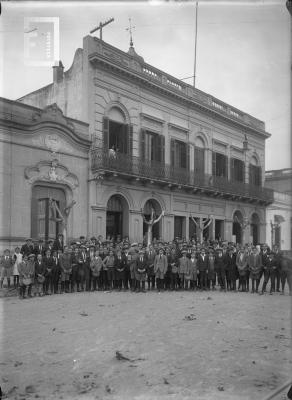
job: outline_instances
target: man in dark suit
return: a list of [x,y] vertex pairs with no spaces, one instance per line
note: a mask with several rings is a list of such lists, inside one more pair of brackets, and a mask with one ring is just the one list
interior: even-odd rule
[[34,249],[34,253],[37,257],[38,254],[41,254],[43,257],[45,253],[45,248],[43,239],[39,239],[37,244],[35,244]]
[[63,253],[64,247],[64,245],[63,234],[59,233],[57,236],[57,238],[54,242],[53,247],[53,251],[57,250],[55,251],[61,250]]
[[150,245],[147,254],[146,252],[147,268],[147,276],[148,286],[148,290],[150,290],[150,284],[153,291],[155,287],[155,280],[154,265],[154,261],[156,254],[156,253],[152,245]]
[[207,290],[207,283],[208,263],[208,257],[204,248],[202,248],[200,253],[198,257],[197,263],[197,267],[199,272],[200,278],[200,289],[203,290]]
[[139,252],[139,254],[137,260],[135,273],[136,283],[136,291],[139,292],[141,291],[141,284],[142,286],[142,292],[145,292],[145,284],[146,276],[147,260],[145,254],[144,256],[144,251],[141,249]]
[[34,249],[33,242],[31,238],[27,238],[29,239],[26,239],[26,243],[21,247],[21,253],[24,255],[22,256],[27,255],[27,256],[33,253],[34,253]]

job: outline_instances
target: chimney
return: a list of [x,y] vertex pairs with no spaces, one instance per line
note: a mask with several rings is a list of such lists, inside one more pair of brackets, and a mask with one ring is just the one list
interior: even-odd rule
[[58,83],[62,81],[63,79],[63,75],[64,67],[61,61],[59,61],[59,65],[57,65],[53,66],[53,83]]

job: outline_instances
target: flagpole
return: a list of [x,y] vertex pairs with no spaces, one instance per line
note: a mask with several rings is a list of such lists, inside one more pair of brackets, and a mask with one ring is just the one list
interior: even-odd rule
[[196,71],[197,53],[197,29],[198,9],[198,2],[196,2],[196,10],[195,27],[195,47],[194,64],[194,82],[193,84],[195,88],[196,86]]

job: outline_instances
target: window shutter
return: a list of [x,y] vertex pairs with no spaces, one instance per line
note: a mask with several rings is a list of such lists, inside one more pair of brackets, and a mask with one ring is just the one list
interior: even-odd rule
[[252,164],[249,164],[249,184],[253,184],[252,173]]
[[227,178],[228,178],[228,158],[227,156],[223,156],[225,157],[225,168],[223,176]]
[[259,165],[257,168],[257,185],[260,186],[261,186],[261,168]]
[[230,177],[232,181],[237,180],[237,175],[235,170],[236,166],[236,163],[234,158],[231,158],[230,171]]
[[109,119],[107,117],[103,117],[103,148],[104,150],[108,150],[109,148]]
[[188,144],[186,144],[186,168],[188,172],[190,169],[190,145]]
[[215,176],[216,176],[216,152],[212,152],[212,175]]
[[133,126],[134,125],[130,124],[126,127],[128,127],[128,150],[127,152],[131,157],[133,153]]
[[165,138],[162,134],[160,137],[161,147],[161,159],[160,159],[162,163],[165,163]]
[[171,139],[171,166],[174,167],[175,167],[175,140],[173,139]]
[[37,238],[38,236],[38,209],[39,211],[38,204],[38,200],[35,195],[34,193],[33,196],[31,200],[31,234],[30,234],[32,238]]
[[145,160],[145,129],[141,129],[140,132],[140,158],[143,160]]
[[244,182],[245,182],[245,164],[242,160],[241,165],[242,163],[241,175],[241,179],[242,177],[241,181]]

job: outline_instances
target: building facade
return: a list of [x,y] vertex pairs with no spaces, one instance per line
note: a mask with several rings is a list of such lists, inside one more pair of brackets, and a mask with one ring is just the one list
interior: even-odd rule
[[55,105],[51,105],[42,110],[38,108],[0,98],[0,116],[1,166],[0,183],[1,191],[0,249],[12,248],[23,243],[27,237],[46,239],[54,239],[58,233],[62,233],[62,224],[58,215],[53,218],[49,205],[50,199],[56,202],[61,213],[74,199],[76,202],[67,219],[67,227],[68,237],[77,237],[80,231],[86,232],[88,224],[87,218],[88,198],[88,156],[91,143],[88,139],[88,124],[64,117],[62,111]]
[[203,231],[204,236],[211,239],[220,238],[228,241],[260,243],[266,241],[266,206],[273,201],[273,191],[264,187],[265,140],[269,137],[263,122],[165,73],[146,63],[131,46],[128,52],[124,52],[94,37],[86,36],[83,41],[83,48],[76,51],[72,66],[65,72],[62,64],[53,68],[53,83],[21,98],[19,102],[43,109],[55,103],[66,117],[88,122],[88,139],[93,143],[88,153],[87,224],[79,227],[81,233],[89,235],[129,236],[131,240],[142,240],[147,230],[144,218],[149,219],[153,208],[156,215],[165,214],[153,228],[154,236],[169,241],[176,237],[198,237],[198,226],[211,219],[211,224]]
[[292,169],[287,169],[266,171],[265,176],[265,185],[274,190],[274,202],[268,206],[266,211],[267,225],[267,229],[266,236],[269,246],[277,245],[282,250],[288,250],[292,249],[292,192],[291,188],[292,184]]

